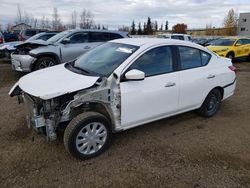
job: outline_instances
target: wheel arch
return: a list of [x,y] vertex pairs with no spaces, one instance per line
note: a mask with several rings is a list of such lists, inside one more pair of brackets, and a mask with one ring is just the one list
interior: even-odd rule
[[45,52],[47,53],[41,53],[35,56],[36,60],[37,61],[34,61],[31,65],[31,70],[33,71],[35,68],[35,66],[38,60],[43,57],[51,57],[56,60],[56,63],[59,64],[61,63],[61,61],[58,55],[54,53],[50,52]]
[[219,90],[220,93],[222,98],[220,99],[223,99],[224,95],[224,88],[220,86],[217,86],[215,87],[210,90],[209,91],[205,96],[200,106],[198,107],[201,107],[205,101],[207,97],[211,91],[216,89]]
[[80,114],[85,112],[94,111],[99,113],[103,115],[108,119],[110,123],[111,129],[113,131],[115,130],[113,117],[111,112],[109,108],[104,104],[100,102],[86,102],[77,107],[73,108],[70,114],[71,119],[72,119]]
[[235,56],[235,52],[233,51],[229,51],[226,55],[227,58],[229,54],[233,54],[234,58]]

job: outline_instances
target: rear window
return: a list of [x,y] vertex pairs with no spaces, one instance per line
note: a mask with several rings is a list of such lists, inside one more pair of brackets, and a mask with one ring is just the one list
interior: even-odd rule
[[114,33],[110,33],[110,40],[118,39],[123,38],[121,35]]
[[109,35],[110,33],[95,32],[90,32],[89,35],[89,41],[92,42],[105,42],[110,40],[110,35]]
[[25,35],[28,36],[32,36],[36,34],[36,30],[26,30]]
[[175,35],[170,37],[172,38],[170,39],[183,40],[184,40],[184,36],[179,35]]

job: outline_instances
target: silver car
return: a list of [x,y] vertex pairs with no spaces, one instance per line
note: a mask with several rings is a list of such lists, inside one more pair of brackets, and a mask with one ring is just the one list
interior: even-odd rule
[[107,41],[115,39],[124,38],[129,37],[127,32],[114,31],[100,30],[67,30],[56,35],[46,41],[35,41],[22,45],[18,45],[15,52],[11,56],[12,68],[17,71],[22,72],[29,72],[52,66],[54,65],[71,61],[93,48]]

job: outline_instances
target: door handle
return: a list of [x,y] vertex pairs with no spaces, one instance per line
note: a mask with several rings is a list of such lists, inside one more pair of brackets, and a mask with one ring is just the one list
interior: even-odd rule
[[209,74],[207,77],[207,79],[211,79],[217,77],[215,75]]
[[84,49],[90,49],[92,47],[88,46],[85,46]]
[[169,82],[164,86],[167,87],[172,87],[176,85],[176,83],[170,82]]

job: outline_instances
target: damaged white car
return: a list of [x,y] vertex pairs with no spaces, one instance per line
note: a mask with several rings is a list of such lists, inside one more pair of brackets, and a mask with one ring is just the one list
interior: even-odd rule
[[56,140],[57,132],[63,122],[67,124],[64,134],[64,146],[73,156],[83,159],[94,157],[102,153],[109,145],[113,133],[188,111],[195,110],[202,116],[210,117],[216,114],[219,109],[221,101],[234,94],[236,83],[236,76],[234,67],[229,59],[220,57],[199,45],[184,41],[160,39],[141,39],[130,38],[114,40],[101,45],[83,55],[75,61],[45,69],[24,76],[14,85],[9,94],[11,96],[18,96],[19,101],[25,103],[27,114],[28,125],[46,134],[48,140]]

